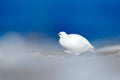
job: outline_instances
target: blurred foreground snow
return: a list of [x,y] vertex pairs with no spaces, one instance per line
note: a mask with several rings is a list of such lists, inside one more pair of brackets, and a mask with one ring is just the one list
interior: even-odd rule
[[38,42],[40,41],[33,41],[31,40],[16,34],[10,33],[12,34],[9,34],[0,38],[0,80],[120,80],[120,58],[118,54],[120,52],[116,52],[116,50],[120,48],[120,46],[119,45],[104,47],[100,49],[97,49],[95,54],[91,55],[81,55],[77,56],[69,55],[65,54],[62,50],[57,44],[57,43],[51,40],[47,39],[45,42],[45,40]]

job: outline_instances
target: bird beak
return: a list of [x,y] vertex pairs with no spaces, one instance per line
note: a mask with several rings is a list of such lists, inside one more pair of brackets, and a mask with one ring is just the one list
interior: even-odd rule
[[57,35],[60,36],[60,33]]

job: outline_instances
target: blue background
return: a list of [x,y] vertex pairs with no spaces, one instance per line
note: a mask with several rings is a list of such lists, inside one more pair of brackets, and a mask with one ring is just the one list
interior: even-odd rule
[[107,38],[112,37],[120,36],[120,0],[75,0],[0,0],[0,34],[3,34],[7,32],[14,31],[23,34],[34,32],[41,32],[45,34],[47,34],[51,37],[56,38],[59,31],[65,31],[69,33],[75,33],[80,34],[92,40],[97,39]]

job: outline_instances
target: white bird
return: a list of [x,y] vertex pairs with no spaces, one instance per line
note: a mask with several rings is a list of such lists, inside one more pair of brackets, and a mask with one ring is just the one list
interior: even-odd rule
[[88,51],[93,52],[94,52],[94,48],[87,39],[80,35],[76,34],[68,34],[65,32],[59,32],[58,35],[60,37],[59,41],[60,45],[66,49],[68,50],[65,50],[66,53],[78,55],[85,52],[90,52]]

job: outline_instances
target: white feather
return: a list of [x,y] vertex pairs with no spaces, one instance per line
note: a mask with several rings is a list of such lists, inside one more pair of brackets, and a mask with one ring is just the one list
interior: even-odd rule
[[64,32],[60,32],[59,35],[60,39],[59,40],[60,45],[65,48],[66,48],[69,53],[70,53],[70,52],[75,54],[76,55],[83,53],[83,52],[92,51],[94,50],[94,48],[87,39],[80,35],[76,34],[68,34]]

